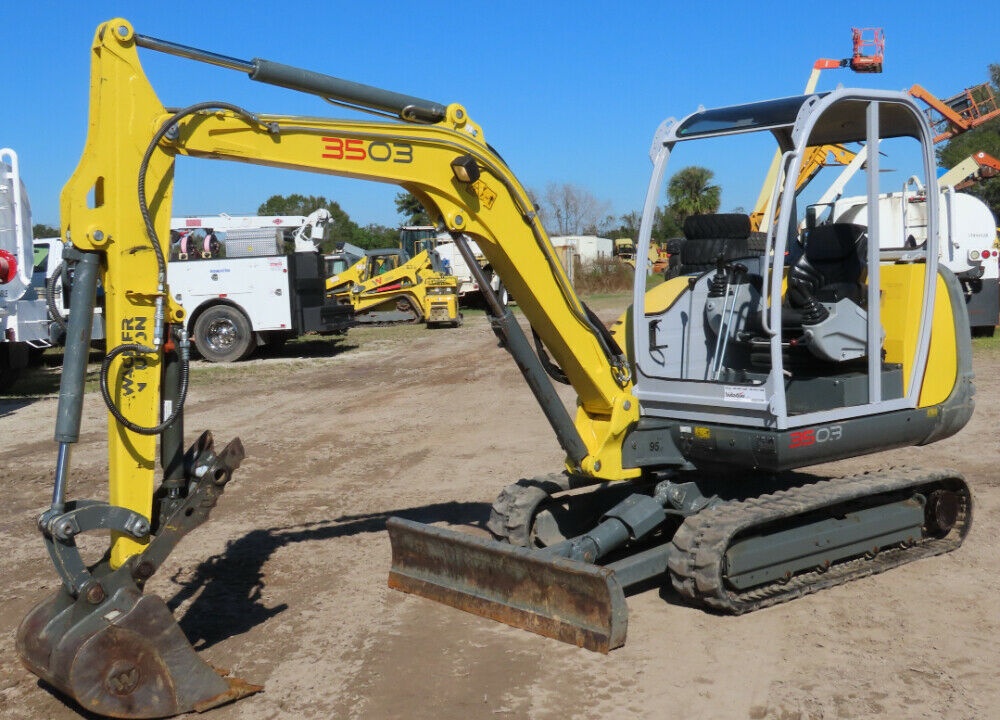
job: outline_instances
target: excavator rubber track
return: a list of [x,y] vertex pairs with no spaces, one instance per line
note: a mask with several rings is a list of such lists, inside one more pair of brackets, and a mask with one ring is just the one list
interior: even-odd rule
[[[686,599],[723,613],[743,614],[887,570],[915,560],[952,551],[961,545],[972,524],[972,496],[964,480],[958,473],[902,468],[891,469],[823,481],[746,500],[723,503],[687,518],[673,537],[674,550],[668,564],[673,586]],[[741,539],[801,518],[825,514],[837,514],[839,509],[861,504],[876,508],[902,497],[929,497],[938,492],[946,495],[951,506],[948,527],[937,532],[925,525],[923,536],[882,548],[874,547],[856,556],[796,573],[748,588],[735,588],[727,576],[727,552]]]

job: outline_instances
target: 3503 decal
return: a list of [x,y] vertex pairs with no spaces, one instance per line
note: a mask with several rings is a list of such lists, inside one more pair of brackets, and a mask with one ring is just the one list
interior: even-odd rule
[[361,161],[370,160],[378,162],[411,163],[413,159],[413,149],[411,144],[405,142],[372,140],[368,141],[361,138],[346,138],[331,136],[322,137],[323,148],[322,157],[326,159],[354,161]]
[[789,436],[790,440],[789,447],[791,449],[806,447],[822,443],[841,440],[842,436],[842,427],[837,425],[811,428],[790,432]]

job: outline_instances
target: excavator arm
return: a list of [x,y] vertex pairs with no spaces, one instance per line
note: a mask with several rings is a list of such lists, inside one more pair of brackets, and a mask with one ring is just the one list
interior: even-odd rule
[[[585,411],[601,418],[610,415],[628,392],[627,371],[614,365],[614,357],[576,297],[526,194],[506,165],[482,140],[482,133],[460,105],[449,105],[446,120],[434,125],[401,124],[396,122],[347,121],[258,115],[253,123],[231,111],[197,113],[177,121],[177,139],[167,150],[194,157],[233,160],[396,184],[413,193],[448,231],[474,239],[515,297],[524,314],[575,387]],[[461,182],[452,166],[462,161],[475,167],[480,176],[473,182]],[[154,119],[153,124],[169,122],[168,115]]]
[[[136,34],[129,22],[117,18],[98,27],[92,47],[89,131],[81,161],[61,194],[62,231],[80,258],[56,431],[59,452],[52,506],[38,522],[64,587],[27,617],[18,633],[18,650],[28,667],[93,711],[125,717],[156,717],[218,705],[258,689],[231,677],[224,682],[192,652],[160,598],[141,594],[143,585],[181,535],[206,517],[243,456],[239,440],[216,452],[209,432],[184,454],[182,412],[186,392],[188,348],[183,310],[170,296],[166,273],[175,157],[180,156],[288,168],[399,185],[422,201],[439,228],[451,233],[461,248],[473,239],[517,300],[532,329],[579,396],[577,418],[571,418],[545,373],[554,371],[538,358],[510,311],[494,303],[493,327],[518,364],[567,453],[568,470],[593,481],[632,479],[640,470],[622,468],[623,434],[638,418],[627,360],[612,338],[576,297],[528,196],[460,104],[442,105],[258,59],[246,62]],[[224,102],[205,101],[179,110],[166,110],[138,62],[140,46],[247,72],[250,77],[397,118],[370,121],[264,115]],[[104,284],[107,354],[100,378],[109,413],[109,502],[67,501],[71,446],[78,440],[91,313],[98,279]],[[114,538],[107,562],[86,568],[74,546],[77,533],[108,528]],[[165,479],[157,490],[154,480],[159,434]],[[102,621],[108,601],[116,603],[113,624]],[[166,685],[174,689],[167,700],[154,688]],[[142,666],[153,656],[159,675]],[[78,671],[99,666],[96,679]]]
[[[516,298],[526,318],[579,394],[578,433],[586,451],[575,448],[574,469],[609,481],[635,475],[619,466],[621,432],[638,416],[630,397],[628,370],[620,351],[611,347],[575,295],[527,195],[509,169],[484,140],[483,133],[459,104],[448,105],[438,122],[364,121],[260,115],[223,103],[206,102],[172,113],[165,110],[144,74],[137,54],[140,45],[193,56],[199,52],[136,35],[125,20],[114,20],[98,28],[92,51],[90,130],[81,162],[62,193],[63,231],[78,250],[98,253],[102,260],[109,348],[137,342],[162,348],[162,339],[153,337],[165,323],[181,323],[184,311],[171,301],[157,256],[168,256],[170,205],[173,187],[173,161],[177,155],[289,168],[396,184],[419,197],[440,224],[455,235],[473,237]],[[155,436],[137,436],[112,416],[110,457],[111,503],[147,512],[153,489]],[[158,353],[146,353],[138,363],[117,359],[110,367],[118,408],[134,422],[154,425],[160,411],[160,359]],[[395,93],[369,88],[363,93],[352,86],[357,104],[390,105]],[[465,163],[479,175],[472,183],[458,180],[454,166]],[[139,547],[131,540],[117,544],[116,563]],[[573,434],[564,423],[559,432]]]

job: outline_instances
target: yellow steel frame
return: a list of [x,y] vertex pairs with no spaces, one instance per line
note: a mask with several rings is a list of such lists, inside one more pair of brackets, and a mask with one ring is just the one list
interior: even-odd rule
[[[630,379],[611,366],[535,214],[529,196],[501,159],[486,145],[482,130],[459,104],[451,104],[442,123],[426,124],[267,115],[250,122],[230,111],[201,112],[179,120],[177,131],[152,154],[145,180],[150,215],[167,257],[175,155],[227,160],[397,184],[413,194],[449,230],[468,234],[475,240],[578,393],[577,427],[590,453],[576,470],[609,481],[637,476],[638,471],[620,467],[623,432],[638,419],[638,404],[632,396]],[[137,192],[142,157],[155,134],[170,117],[141,69],[132,25],[117,18],[99,27],[93,42],[88,140],[81,161],[61,195],[62,230],[79,249],[102,253],[108,349],[129,342],[150,343],[156,296],[165,296],[168,322],[182,322],[183,312],[157,284],[157,266],[138,207]],[[151,512],[156,439],[128,431],[109,416],[109,502],[147,515]],[[144,358],[118,358],[111,368],[111,391],[123,414],[135,423],[155,426],[160,415],[161,352]],[[482,175],[472,186],[457,181],[450,166],[461,155],[474,157]],[[113,546],[112,561],[115,566],[142,549],[138,542],[119,536]]]

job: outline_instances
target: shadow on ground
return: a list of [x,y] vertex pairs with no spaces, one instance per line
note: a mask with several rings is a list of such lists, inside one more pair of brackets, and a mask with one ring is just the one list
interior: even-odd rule
[[292,544],[329,540],[365,533],[384,532],[388,518],[394,516],[428,524],[442,522],[457,525],[484,527],[491,506],[485,503],[449,502],[364,515],[344,516],[330,520],[293,526],[254,530],[229,544],[224,552],[208,559],[199,565],[191,576],[181,578],[179,573],[170,580],[181,587],[167,603],[172,612],[186,601],[195,598],[179,623],[185,634],[196,649],[205,649],[227,638],[244,633],[287,609],[286,603],[266,608],[261,599],[264,582],[263,566],[278,549]]

